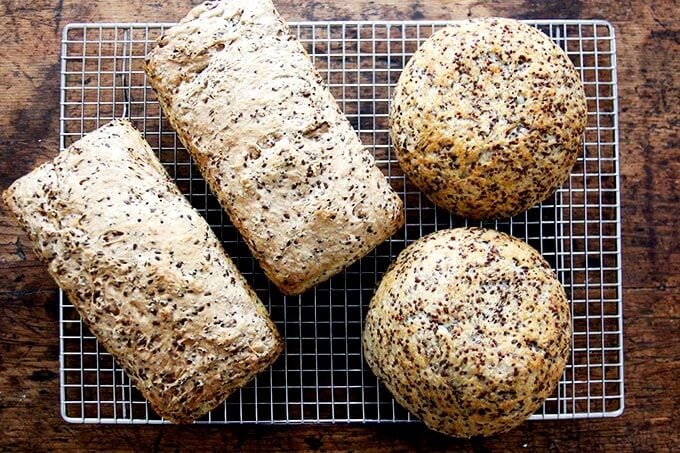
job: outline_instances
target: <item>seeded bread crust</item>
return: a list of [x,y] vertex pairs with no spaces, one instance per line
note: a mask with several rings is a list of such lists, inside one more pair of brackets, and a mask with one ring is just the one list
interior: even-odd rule
[[227,256],[207,223],[191,206],[175,186],[149,146],[139,133],[127,121],[114,121],[85,136],[56,157],[15,182],[1,197],[28,233],[36,253],[100,342],[116,359],[157,413],[172,422],[183,423],[192,421],[210,410],[272,363],[282,351],[283,343],[265,308]]
[[545,35],[533,27],[512,19],[479,19],[461,23],[438,31],[421,46],[405,67],[395,90],[390,117],[392,139],[400,165],[411,180],[432,202],[461,216],[477,219],[508,217],[523,212],[549,196],[566,180],[580,153],[587,117],[584,89],[578,73],[566,54]]
[[539,408],[545,398],[553,392],[564,370],[570,349],[571,327],[570,309],[564,290],[546,261],[532,248],[520,240],[492,230],[462,228],[442,231],[425,236],[405,249],[384,276],[370,305],[366,320],[363,341],[364,355],[369,366],[399,402],[433,430],[459,437],[467,437],[504,432],[516,426]]
[[270,279],[286,294],[297,294],[330,277],[369,252],[403,225],[402,203],[361,142],[321,79],[301,44],[293,36],[269,0],[209,1],[195,8],[175,27],[166,31],[147,58],[146,70],[149,82],[156,91],[165,114],[199,167],[204,177]]

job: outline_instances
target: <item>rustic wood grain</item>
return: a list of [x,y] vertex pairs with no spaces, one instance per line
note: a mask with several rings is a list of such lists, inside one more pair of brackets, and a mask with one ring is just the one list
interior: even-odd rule
[[[663,451],[680,450],[680,307],[679,302],[680,248],[677,234],[680,101],[680,24],[677,1],[539,1],[535,0],[453,1],[435,0],[328,1],[277,0],[282,15],[291,20],[356,19],[422,19],[461,18],[496,15],[523,18],[605,18],[615,24],[617,36],[620,125],[622,232],[623,248],[626,409],[621,417],[612,419],[527,423],[507,434],[486,439],[462,441],[431,433],[420,425],[398,426],[358,425],[271,427],[82,426],[65,424],[59,414],[58,349],[58,316],[55,285],[29,249],[27,238],[0,207],[0,332],[0,450],[188,450],[207,447],[244,450],[460,450]],[[56,153],[58,136],[60,32],[65,24],[78,21],[176,21],[195,1],[143,1],[1,0],[0,5],[0,143],[0,189]]]

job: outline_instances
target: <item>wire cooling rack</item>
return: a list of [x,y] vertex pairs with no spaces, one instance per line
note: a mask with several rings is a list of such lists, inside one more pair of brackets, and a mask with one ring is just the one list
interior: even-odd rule
[[[413,420],[371,373],[363,359],[361,345],[362,322],[373,291],[390,262],[409,243],[430,232],[444,228],[473,224],[434,207],[403,175],[392,153],[387,122],[391,93],[405,63],[423,41],[447,22],[319,22],[291,24],[292,32],[299,37],[366,146],[374,152],[378,164],[405,201],[407,226],[344,272],[301,296],[285,297],[270,284],[209,190],[160,110],[154,92],[147,86],[142,60],[168,24],[71,24],[64,29],[62,48],[60,149],[114,118],[129,117],[144,134],[171,175],[196,209],[204,215],[244,275],[268,307],[287,344],[283,356],[270,368],[206,416],[199,423],[405,422]],[[615,44],[613,28],[604,21],[530,21],[567,51],[585,83],[589,119],[582,153],[568,181],[552,197],[527,212],[509,219],[478,223],[520,237],[540,251],[556,271],[570,298],[573,318],[573,340],[570,361],[555,392],[531,419],[577,418],[615,416],[623,411],[622,302]],[[60,295],[61,403],[63,417],[72,423],[161,423],[112,357],[100,346],[64,295]]]

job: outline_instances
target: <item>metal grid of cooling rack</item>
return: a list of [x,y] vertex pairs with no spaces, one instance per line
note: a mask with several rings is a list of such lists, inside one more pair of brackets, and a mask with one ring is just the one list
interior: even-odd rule
[[[392,90],[405,63],[423,40],[448,22],[321,22],[291,24],[291,31],[299,37],[366,146],[374,152],[378,164],[405,201],[407,220],[405,228],[344,272],[301,296],[285,297],[272,287],[217,203],[162,114],[153,92],[146,84],[142,59],[168,24],[71,24],[63,30],[60,149],[115,117],[129,117],[143,133],[192,205],[206,217],[232,258],[265,303],[286,340],[286,351],[274,365],[198,422],[205,423],[411,422],[409,413],[397,405],[364,364],[361,348],[362,321],[373,291],[391,260],[409,243],[431,231],[469,224],[436,208],[411,185],[400,170],[391,152],[387,118]],[[615,42],[613,28],[605,21],[530,21],[566,50],[584,80],[589,114],[583,151],[568,181],[550,198],[522,215],[494,222],[474,223],[518,236],[539,250],[555,269],[570,296],[574,328],[571,358],[557,389],[532,419],[574,418],[616,416],[623,410],[622,306]],[[62,414],[67,421],[85,423],[161,423],[119,367],[91,335],[65,297],[60,294],[60,350]]]

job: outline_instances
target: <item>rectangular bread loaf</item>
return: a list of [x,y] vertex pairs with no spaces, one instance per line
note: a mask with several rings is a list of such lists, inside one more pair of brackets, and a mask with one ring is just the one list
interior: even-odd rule
[[167,30],[147,57],[146,71],[149,83],[155,89],[166,116],[199,167],[205,179],[269,278],[286,294],[297,294],[337,273],[369,252],[403,225],[402,202],[379,169],[322,81],[301,43],[294,37],[269,0],[208,1],[196,7],[176,26]]
[[56,157],[15,182],[3,195],[3,200],[28,233],[36,252],[99,341],[117,360],[158,414],[173,422],[189,422],[209,411],[273,362],[282,350],[282,341],[265,308],[226,254],[209,226],[177,189],[145,140],[127,121],[114,121],[87,135]]

